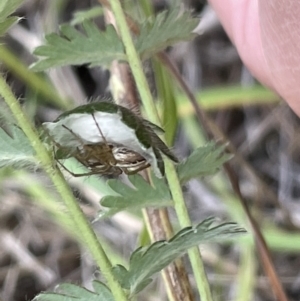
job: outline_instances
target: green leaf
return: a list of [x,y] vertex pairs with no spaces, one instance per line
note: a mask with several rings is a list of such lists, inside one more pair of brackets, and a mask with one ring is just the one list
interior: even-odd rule
[[216,147],[215,143],[211,142],[205,146],[197,148],[189,157],[178,165],[177,169],[180,181],[183,184],[193,178],[215,174],[222,165],[233,156],[229,154],[224,154],[223,152],[226,146]]
[[138,292],[151,282],[151,277],[156,273],[160,271],[177,258],[183,255],[188,249],[208,241],[219,241],[234,235],[247,232],[233,223],[226,223],[215,226],[211,226],[214,222],[214,218],[208,218],[196,226],[184,228],[168,241],[158,241],[147,247],[143,247],[139,248],[131,255],[129,269],[127,270],[124,266],[118,265],[113,270],[115,275],[122,287],[129,290],[132,295]]
[[95,24],[87,20],[82,23],[84,34],[77,30],[72,26],[65,24],[60,27],[60,35],[53,33],[46,36],[46,44],[38,47],[35,49],[34,54],[43,57],[37,62],[30,67],[35,71],[41,71],[53,67],[68,65],[78,65],[87,64],[91,67],[98,65],[107,66],[114,60],[125,60],[126,58],[123,46],[113,26],[107,26],[106,31],[100,31]]
[[13,136],[11,131],[13,127],[12,125],[17,123],[13,115],[10,110],[7,106],[3,101],[0,101],[0,128],[2,128],[10,137],[14,137]]
[[164,136],[166,140],[168,145],[172,145],[177,129],[178,120],[177,113],[177,109],[175,93],[173,85],[171,78],[166,70],[157,60],[153,60],[153,65],[155,73],[156,84],[158,96],[163,105],[163,124],[165,132],[165,136]]
[[38,163],[35,156],[35,153],[30,144],[27,138],[23,132],[17,126],[13,126],[9,128],[9,132],[12,136],[12,137],[1,128],[0,129],[0,168],[7,166],[12,166],[20,168],[35,165]]
[[8,29],[13,25],[18,22],[19,18],[17,17],[10,17],[8,18],[2,22],[0,22],[0,36],[3,36]]
[[24,0],[1,0],[0,3],[0,36],[4,34],[11,26],[19,20],[19,18],[17,17],[9,17],[19,6],[23,1]]
[[[85,35],[68,24],[60,26],[60,35],[53,33],[46,36],[46,44],[42,46],[37,47],[34,54],[41,57],[39,61],[35,63],[31,66],[34,71],[41,71],[53,67],[68,65],[78,65],[87,64],[91,67],[98,65],[108,66],[114,60],[124,61],[126,58],[123,45],[116,32],[112,26],[107,26],[106,31],[100,31],[95,24],[88,20],[84,20],[82,24]],[[186,12],[181,13],[176,7],[168,12],[161,13],[154,19],[149,19],[141,25],[141,31],[139,36],[136,40],[137,49],[143,59],[150,57],[153,53],[157,52],[173,44],[178,41],[190,39],[195,35],[191,31],[196,27],[198,20],[190,17],[190,13]]]
[[192,33],[199,21],[198,19],[192,18],[190,13],[186,11],[180,12],[178,7],[174,6],[170,11],[165,11],[159,14],[154,18],[150,18],[145,22],[141,26],[140,33],[135,42],[137,50],[140,54],[143,60],[148,58],[154,54],[179,41],[192,39],[196,34]]
[[74,13],[73,18],[71,22],[71,25],[75,26],[73,25],[79,24],[85,21],[86,20],[94,19],[95,18],[103,15],[103,8],[100,6],[96,6],[86,10],[82,10]]
[[0,21],[2,21],[5,19],[15,11],[23,1],[24,0],[1,0],[0,5]]
[[171,197],[170,192],[166,184],[164,179],[159,179],[152,174],[153,187],[140,176],[141,175],[130,175],[128,178],[133,187],[129,187],[129,186],[121,182],[117,179],[108,180],[107,185],[118,195],[112,195],[104,196],[101,200],[101,205],[111,209],[101,214],[100,218],[111,216],[116,213],[123,210],[132,209],[138,209],[148,207],[164,207],[172,205]]
[[75,301],[73,300],[80,301],[115,301],[109,289],[102,283],[98,281],[93,281],[93,287],[95,292],[92,292],[82,287],[72,284],[65,283],[58,286],[55,293],[47,293],[49,292],[42,293],[33,299],[33,301]]

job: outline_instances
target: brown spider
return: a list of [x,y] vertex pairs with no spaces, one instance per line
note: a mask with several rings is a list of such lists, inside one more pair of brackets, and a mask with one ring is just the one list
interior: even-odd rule
[[[122,145],[108,144],[93,114],[92,115],[94,120],[101,136],[102,136],[104,142],[92,144],[87,144],[76,134],[70,129],[64,125],[61,125],[70,132],[80,143],[81,145],[71,150],[68,148],[64,147],[59,144],[50,136],[56,148],[54,151],[54,157],[59,165],[73,176],[76,177],[86,176],[98,174],[109,176],[118,176],[123,172],[128,175],[134,174],[151,166],[146,160],[146,159],[139,154],[127,148]],[[68,154],[68,157],[74,157],[83,165],[91,171],[84,173],[73,173],[63,165],[57,155],[58,151]]]

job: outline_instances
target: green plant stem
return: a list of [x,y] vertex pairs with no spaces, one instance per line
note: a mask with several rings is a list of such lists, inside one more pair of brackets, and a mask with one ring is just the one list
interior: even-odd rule
[[0,94],[4,99],[18,123],[28,138],[32,146],[36,152],[37,156],[43,167],[55,186],[69,212],[73,224],[76,225],[78,233],[82,235],[82,240],[89,249],[97,264],[101,270],[115,299],[119,301],[127,301],[125,294],[119,284],[115,279],[112,273],[111,264],[90,225],[81,210],[68,185],[60,171],[53,163],[52,159],[39,138],[38,134],[31,124],[27,117],[24,114],[19,103],[13,94],[10,88],[7,84],[4,78],[0,75]]
[[[150,236],[151,242],[153,243],[157,240],[154,233],[153,228],[153,227],[151,224],[151,220],[150,213],[148,210],[144,209],[142,211],[145,224],[145,225]],[[165,287],[169,301],[176,301],[176,299],[174,297],[172,292],[173,292],[170,282],[168,280],[168,273],[166,269],[165,269],[161,272],[165,285]],[[159,225],[156,226],[159,227]]]
[[236,280],[236,296],[235,301],[249,301],[253,300],[255,288],[256,270],[256,265],[255,252],[253,246],[240,245],[240,260],[239,269]]
[[[111,7],[114,14],[118,29],[124,45],[127,56],[128,62],[131,68],[142,101],[148,116],[151,121],[159,125],[161,125],[146,78],[143,72],[142,63],[134,46],[132,38],[119,0],[110,0]],[[170,188],[179,222],[181,227],[191,226],[190,218],[188,214],[180,184],[175,167],[170,161],[164,159],[166,167],[166,175]],[[204,301],[213,301],[209,285],[200,253],[198,248],[194,248],[189,251],[189,256],[201,298]]]
[[0,45],[0,61],[2,61],[10,71],[11,71],[19,78],[29,87],[34,91],[35,91],[40,95],[45,97],[47,99],[39,98],[42,102],[53,104],[62,109],[70,109],[72,103],[67,101],[68,100],[63,99],[58,95],[50,84],[38,74],[35,73],[29,70],[18,57],[13,54],[11,50],[7,49],[6,45]]
[[[169,185],[174,203],[175,210],[177,214],[180,225],[182,228],[190,226],[191,224],[188,212],[185,203],[183,194],[178,176],[175,167],[169,160],[165,160],[166,170],[166,174]],[[211,301],[213,300],[209,284],[201,254],[198,247],[196,247],[189,250],[188,253],[189,257],[192,267],[198,290],[202,301]]]
[[139,92],[144,106],[147,113],[152,122],[159,124],[161,123],[158,117],[157,113],[147,81],[144,75],[141,61],[134,46],[131,36],[130,31],[127,25],[126,19],[124,14],[119,0],[110,0],[112,10],[115,16],[116,21],[121,38],[123,42],[128,60],[130,66]]

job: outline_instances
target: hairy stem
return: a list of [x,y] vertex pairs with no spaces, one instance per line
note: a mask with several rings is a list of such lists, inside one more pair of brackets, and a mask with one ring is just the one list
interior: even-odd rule
[[[159,125],[161,125],[146,78],[143,72],[142,64],[138,54],[134,46],[129,29],[127,25],[126,19],[119,0],[110,0],[111,7],[114,14],[119,31],[121,37],[124,45],[128,60],[130,66],[139,92],[144,106],[148,116],[151,121]],[[176,211],[179,221],[181,227],[190,226],[191,222],[188,214],[180,184],[175,167],[170,161],[165,160],[166,170],[166,175],[174,202]],[[189,251],[189,255],[191,263],[196,280],[199,292],[203,301],[212,301],[211,292],[200,253],[198,248],[194,248]]]
[[111,264],[109,260],[91,227],[80,208],[69,187],[59,169],[54,165],[51,157],[40,140],[38,134],[28,119],[24,114],[21,107],[4,78],[0,75],[0,94],[4,99],[13,114],[19,125],[26,135],[35,151],[40,162],[56,188],[68,210],[73,223],[82,237],[82,241],[89,249],[107,281],[108,285],[111,290],[115,300],[127,301],[125,294],[119,284],[115,279],[112,273]]

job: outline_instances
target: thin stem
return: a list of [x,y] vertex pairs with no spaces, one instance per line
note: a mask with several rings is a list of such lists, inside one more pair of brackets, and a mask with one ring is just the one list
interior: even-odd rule
[[[145,224],[150,237],[152,243],[153,243],[157,240],[157,236],[162,233],[154,233],[156,232],[154,231],[159,229],[163,231],[162,229],[162,225],[160,225],[161,221],[160,219],[156,220],[156,222],[154,225],[153,221],[159,214],[158,210],[156,209],[148,208],[150,209],[143,209],[142,211]],[[164,281],[167,294],[169,301],[176,301],[177,299],[174,292],[168,271],[165,268],[162,272],[162,276]],[[159,240],[166,239],[166,237],[161,238],[161,236]]]
[[[189,215],[185,203],[184,198],[179,180],[175,167],[169,160],[165,160],[166,168],[166,174],[170,190],[174,201],[174,205],[177,216],[181,227],[187,227],[191,225]],[[201,254],[198,247],[196,247],[189,250],[188,253],[191,264],[196,282],[199,293],[202,301],[211,301],[213,300],[210,288]]]
[[119,284],[115,279],[112,273],[111,264],[90,225],[82,212],[67,183],[58,168],[53,163],[52,159],[39,138],[38,134],[31,124],[27,117],[24,114],[19,103],[13,94],[10,88],[7,84],[4,78],[0,75],[0,94],[4,99],[18,123],[28,138],[31,144],[34,149],[41,164],[52,181],[65,204],[65,205],[68,210],[73,222],[77,227],[77,231],[81,234],[83,242],[89,249],[97,264],[101,270],[115,299],[116,300],[127,301],[125,294]]
[[[148,116],[151,121],[159,125],[161,124],[152,97],[146,78],[143,72],[142,63],[134,46],[128,26],[119,0],[110,0],[111,7],[115,17],[119,32],[123,42],[127,56],[129,65],[130,65],[142,101]],[[166,167],[166,175],[174,202],[176,211],[179,221],[181,227],[191,226],[190,219],[186,208],[182,191],[175,167],[170,161],[164,159]],[[189,256],[201,298],[204,301],[212,301],[211,292],[200,253],[198,248],[194,248],[189,251]]]
[[46,98],[45,100],[43,97],[37,98],[42,102],[53,104],[62,109],[69,109],[71,105],[71,102],[66,100],[62,98],[56,93],[51,85],[47,81],[37,74],[29,70],[19,58],[13,54],[13,52],[4,45],[0,45],[0,61],[2,61],[6,67],[25,83],[29,87],[34,91],[35,91],[40,95]]
[[144,106],[147,113],[152,122],[160,124],[160,121],[156,112],[156,108],[152,99],[152,96],[146,79],[144,75],[141,61],[133,44],[129,28],[128,28],[125,16],[124,14],[119,0],[110,0],[111,8],[115,16],[116,21],[120,35],[124,45],[129,64],[132,72],[139,92]]

